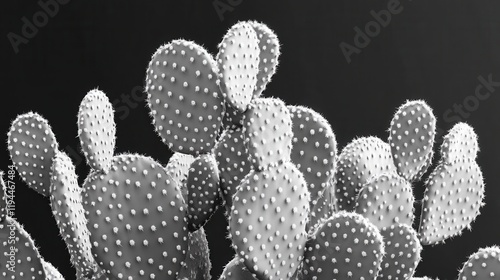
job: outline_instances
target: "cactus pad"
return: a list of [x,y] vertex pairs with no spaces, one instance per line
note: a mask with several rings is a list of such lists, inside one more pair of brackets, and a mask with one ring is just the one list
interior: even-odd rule
[[389,145],[376,137],[361,137],[350,142],[342,151],[337,162],[335,195],[336,197],[336,205],[338,210],[353,211],[355,207],[358,194],[364,184],[365,184],[374,176],[384,173],[392,173],[396,172]]
[[436,119],[430,107],[421,99],[416,101],[408,101],[400,107],[392,119],[389,131],[389,136],[388,140],[398,172],[402,177],[411,182],[417,180],[423,174],[430,164],[432,160],[436,125]]
[[265,24],[254,21],[250,22],[256,33],[259,40],[260,55],[259,66],[259,71],[257,75],[257,79],[256,88],[254,92],[254,97],[259,97],[265,89],[267,84],[271,81],[272,76],[275,74],[278,63],[278,59],[280,55],[280,44],[278,38],[274,32]]
[[225,95],[227,102],[237,110],[242,112],[246,110],[253,97],[253,93],[257,82],[257,77],[259,70],[259,41],[256,33],[252,26],[246,22],[239,22],[230,28],[219,45],[219,52],[216,59],[219,66],[221,79],[221,88]]
[[33,189],[45,196],[50,196],[50,169],[52,164],[52,160],[58,148],[58,144],[50,126],[46,120],[38,114],[30,112],[19,116],[13,121],[8,136],[8,148],[12,160],[16,167],[18,172],[23,180]]
[[225,267],[219,279],[220,280],[257,280],[257,278],[248,270],[244,264],[242,259],[237,256],[231,260]]
[[327,185],[327,186],[323,192],[315,202],[311,204],[310,215],[308,224],[307,228],[308,230],[312,228],[324,219],[328,219],[335,212],[335,208],[334,201],[335,200],[333,187],[330,182]]
[[373,177],[371,181],[364,185],[358,196],[355,211],[367,218],[376,226],[380,229],[399,223],[412,225],[414,217],[413,212],[414,198],[411,186],[406,180],[394,173],[390,174],[383,174]]
[[425,245],[435,244],[441,242],[450,237],[461,234],[462,230],[470,227],[471,224],[479,214],[480,208],[483,204],[484,194],[484,185],[482,173],[479,167],[475,161],[468,159],[459,159],[450,164],[440,163],[427,180],[424,195],[422,210],[422,215],[419,230],[421,243]]
[[188,226],[191,231],[196,231],[206,223],[218,207],[220,201],[219,188],[220,179],[218,167],[214,155],[210,153],[210,154],[199,155],[191,165],[186,182],[186,186],[188,190],[188,195],[187,199],[188,207]]
[[148,157],[137,155],[121,155],[113,157],[111,170],[105,174],[97,172],[90,174],[85,183],[84,205],[89,222],[88,227],[91,233],[92,251],[99,266],[108,271],[119,279],[131,277],[136,278],[144,277],[162,279],[175,279],[186,254],[188,239],[186,212],[187,208],[181,195],[181,191],[159,163]]
[[420,255],[422,250],[416,231],[409,225],[402,224],[398,224],[381,230],[380,232],[384,239],[386,255],[383,260],[380,273],[377,279],[398,280],[403,280],[411,278],[415,272],[417,266],[421,259]]
[[116,139],[116,126],[114,120],[114,113],[112,105],[107,96],[101,91],[96,89],[90,91],[81,102],[78,114],[78,133],[82,149],[88,163],[92,169],[97,170],[106,171],[109,169],[114,152]]
[[304,258],[304,265],[303,274],[305,279],[375,279],[378,273],[384,254],[384,245],[379,230],[365,218],[358,214],[354,213],[349,213],[343,211],[335,214],[318,227],[311,239],[308,241]]
[[188,175],[191,164],[192,164],[196,158],[188,154],[176,152],[170,158],[165,168],[167,172],[177,184],[179,187],[186,180]]
[[46,261],[42,259],[41,261],[44,271],[46,278],[45,280],[64,280],[64,278],[60,273],[51,263]]
[[58,152],[54,158],[52,167],[51,190],[50,200],[53,214],[56,220],[61,235],[66,243],[69,252],[71,256],[71,261],[77,272],[78,279],[90,275],[97,271],[97,265],[92,255],[89,230],[87,228],[87,223],[82,202],[82,190],[78,184],[75,168],[69,157],[64,152]]
[[496,246],[485,248],[479,249],[476,253],[472,254],[464,265],[459,274],[458,280],[490,279],[497,279],[500,275],[500,248]]
[[457,123],[448,133],[444,138],[441,148],[441,157],[446,163],[450,163],[454,161],[465,157],[472,160],[476,159],[479,149],[477,135],[472,127],[465,123]]
[[188,249],[185,260],[182,268],[177,279],[180,280],[210,280],[211,278],[210,272],[211,268],[210,254],[209,249],[207,238],[204,230],[205,229],[201,228],[194,232],[189,233],[189,238]]
[[4,279],[35,280],[46,280],[42,263],[42,259],[33,241],[30,236],[16,220],[8,216],[7,216],[3,223],[0,223],[0,278]]
[[222,134],[214,150],[220,173],[220,185],[227,212],[231,209],[233,196],[236,192],[241,180],[253,169],[249,160],[248,150],[245,145],[245,138],[241,128],[227,128]]
[[323,191],[334,173],[337,149],[335,136],[327,120],[323,118],[320,114],[311,109],[301,106],[287,106],[292,117],[293,129],[293,146],[291,154],[291,159],[303,174],[308,185],[311,196],[311,201],[314,202]]
[[292,148],[292,140],[293,136],[291,115],[285,104],[281,100],[273,98],[256,98],[251,103],[248,109],[245,113],[244,124],[244,129],[245,139],[248,143],[249,157],[255,169],[262,169],[269,165],[285,161],[290,161],[290,155]]
[[288,279],[293,275],[301,261],[306,240],[306,227],[309,211],[309,193],[303,176],[293,163],[287,162],[262,171],[251,171],[242,182],[234,197],[231,215],[229,221],[231,237],[237,253],[242,257],[249,271],[257,275],[258,279]]
[[224,109],[224,102],[223,97],[219,90],[218,72],[216,64],[210,54],[200,46],[192,42],[181,40],[175,40],[170,43],[160,47],[153,56],[148,68],[146,82],[147,100],[156,130],[166,144],[174,151],[196,155],[206,153],[212,149],[221,125]]

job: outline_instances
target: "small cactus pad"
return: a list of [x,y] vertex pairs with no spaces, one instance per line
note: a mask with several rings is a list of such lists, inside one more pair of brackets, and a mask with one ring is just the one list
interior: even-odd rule
[[312,238],[308,240],[304,260],[303,274],[305,279],[335,279],[339,280],[348,279],[375,279],[380,268],[384,254],[384,245],[379,230],[365,218],[358,214],[341,211],[335,214],[318,227]]
[[42,259],[41,261],[44,271],[46,278],[45,280],[64,280],[64,278],[60,273],[51,263],[46,261]]
[[290,155],[292,148],[292,140],[293,136],[291,115],[283,101],[273,98],[257,98],[252,101],[248,109],[245,113],[244,124],[245,141],[248,141],[249,157],[255,169],[262,169],[269,165],[278,163],[284,161],[290,161]]
[[430,107],[421,99],[416,101],[408,101],[400,107],[394,116],[390,124],[388,141],[390,145],[396,167],[400,175],[411,182],[419,179],[428,167],[432,159],[436,125],[436,119]]
[[237,256],[227,264],[224,269],[221,276],[220,276],[219,280],[257,280],[257,279],[246,267],[243,262],[243,259]]
[[83,152],[90,167],[95,170],[107,171],[109,169],[114,152],[116,139],[116,126],[114,120],[114,113],[112,105],[107,97],[102,91],[95,89],[87,93],[80,105],[78,116],[78,133]]
[[259,42],[256,32],[248,22],[239,22],[230,28],[219,45],[219,52],[216,59],[220,70],[221,82],[221,90],[225,93],[226,101],[239,111],[245,111],[253,97],[253,93],[256,86],[259,69]]
[[463,268],[460,270],[458,280],[493,279],[498,279],[500,276],[500,248],[496,246],[492,246],[494,247],[482,248],[475,253],[470,256],[467,262],[465,262]]
[[381,230],[380,232],[384,240],[386,253],[382,263],[380,273],[377,279],[398,280],[405,280],[411,278],[415,272],[417,266],[421,259],[420,255],[422,250],[416,231],[409,225],[402,224],[398,224]]
[[186,186],[188,190],[188,196],[187,200],[188,206],[188,213],[189,229],[192,231],[196,231],[206,223],[218,207],[220,200],[219,190],[220,178],[217,163],[213,154],[205,154],[197,157],[191,165],[186,182]]
[[266,25],[259,22],[253,21],[249,23],[254,29],[256,33],[259,40],[260,55],[259,66],[259,71],[257,75],[257,79],[256,88],[254,92],[254,97],[259,97],[265,89],[267,85],[271,80],[272,77],[275,73],[278,65],[280,53],[280,44],[278,38],[274,32]]
[[183,182],[184,183],[187,178],[191,164],[195,161],[195,157],[191,156],[192,155],[175,152],[170,158],[165,168],[166,171],[172,178],[180,187]]
[[159,163],[148,157],[137,155],[121,155],[113,157],[111,170],[105,174],[97,172],[90,174],[85,183],[84,205],[89,222],[88,227],[91,233],[92,251],[99,266],[108,271],[119,279],[138,278],[165,279],[176,279],[187,250],[188,236],[186,212],[187,208],[181,195],[181,191]]
[[64,152],[58,152],[54,158],[52,167],[51,190],[50,200],[53,214],[55,218],[62,237],[66,243],[71,259],[73,265],[77,271],[77,275],[81,276],[92,275],[97,269],[97,265],[92,255],[89,230],[87,228],[87,221],[82,203],[82,190],[78,184],[75,168],[69,157]]
[[421,223],[419,229],[421,243],[425,245],[435,244],[443,241],[448,238],[461,234],[462,230],[466,228],[470,228],[471,224],[479,214],[480,208],[483,204],[484,192],[484,185],[482,173],[479,167],[475,161],[468,159],[455,160],[452,164],[441,163],[437,166],[426,182],[426,188],[424,194]]
[[380,229],[391,226],[398,223],[412,225],[414,217],[413,211],[414,199],[410,183],[395,173],[390,174],[383,174],[373,177],[371,181],[364,185],[358,196],[355,211],[367,218],[376,226]]
[[58,144],[49,124],[43,117],[36,113],[31,112],[19,116],[13,121],[8,136],[8,148],[12,160],[16,167],[18,172],[23,180],[33,189],[45,196],[50,196],[50,169],[52,164],[52,160],[58,148]]
[[323,220],[328,218],[333,215],[335,209],[334,204],[334,192],[333,187],[329,181],[327,186],[323,192],[314,203],[311,203],[310,215],[308,224],[307,229],[308,230],[312,228],[316,225]]
[[180,280],[210,280],[211,278],[210,272],[211,268],[210,253],[207,238],[204,230],[205,229],[201,228],[194,232],[189,233],[189,238],[188,249],[184,263],[182,268],[177,279]]
[[376,137],[361,137],[350,142],[342,151],[337,162],[336,177],[336,184],[335,191],[337,200],[336,205],[338,210],[353,211],[355,207],[358,194],[363,185],[367,183],[373,176],[384,173],[391,173],[396,172],[389,145]]
[[252,169],[249,159],[248,150],[245,145],[245,139],[242,128],[227,128],[222,134],[214,150],[220,173],[220,185],[227,211],[229,211],[232,205],[232,199],[237,190],[237,188],[241,181]]
[[309,211],[309,193],[303,176],[293,163],[286,162],[262,171],[251,171],[242,182],[234,197],[231,215],[229,221],[231,238],[238,254],[243,258],[248,269],[260,279],[289,279],[294,273],[302,260],[303,252],[307,236],[306,227]]
[[147,100],[156,130],[165,143],[174,151],[196,155],[206,153],[212,149],[221,125],[224,109],[224,100],[219,88],[217,65],[209,53],[200,46],[192,42],[181,40],[175,40],[170,43],[160,47],[153,56],[148,68],[146,82]]
[[3,279],[36,280],[46,280],[42,263],[42,259],[33,241],[30,236],[16,220],[7,216],[5,221],[0,224],[0,278]]
[[320,114],[311,109],[301,106],[287,106],[292,117],[293,129],[293,146],[291,156],[292,160],[303,174],[308,185],[311,196],[311,201],[314,202],[323,191],[334,173],[337,149],[335,136],[327,120],[323,118]]
[[472,160],[476,159],[479,148],[478,143],[478,139],[477,135],[472,127],[465,123],[457,123],[448,133],[444,138],[443,142],[441,146],[441,157],[446,163],[450,163],[454,161],[465,157]]

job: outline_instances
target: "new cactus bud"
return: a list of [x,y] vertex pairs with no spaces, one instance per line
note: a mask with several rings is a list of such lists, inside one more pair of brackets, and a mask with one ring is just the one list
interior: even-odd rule
[[367,183],[363,187],[360,192],[356,203],[355,212],[362,215],[367,218],[376,226],[380,229],[394,225],[399,223],[413,225],[414,216],[413,212],[414,198],[410,183],[395,173],[378,175],[374,177]]
[[291,115],[283,101],[273,98],[256,98],[250,104],[249,109],[245,112],[244,127],[245,140],[248,144],[249,157],[254,168],[260,170],[272,164],[276,164],[280,162],[290,161],[290,155],[292,148],[292,140],[293,136]]
[[242,128],[227,128],[222,134],[214,150],[220,173],[220,186],[222,191],[222,195],[226,208],[226,210],[229,214],[232,204],[232,199],[237,190],[237,188],[243,178],[252,170],[252,166],[249,160],[248,150],[245,145],[245,137]]
[[219,279],[220,280],[258,280],[246,267],[243,262],[243,259],[237,256],[236,256],[226,265]]
[[221,89],[225,96],[227,102],[237,110],[242,112],[245,111],[253,97],[253,93],[256,86],[259,69],[259,41],[256,33],[253,27],[247,22],[239,22],[230,28],[219,45],[219,51],[216,58],[220,71],[221,85]]
[[66,244],[71,257],[71,261],[76,270],[79,279],[94,274],[99,269],[91,253],[90,233],[87,228],[87,221],[82,203],[82,190],[78,184],[75,168],[69,157],[64,152],[57,152],[54,158],[52,167],[51,190],[50,200],[53,214],[55,218],[61,234]]
[[384,254],[384,244],[379,230],[365,218],[358,214],[342,211],[335,214],[318,226],[312,237],[307,243],[306,251],[304,255],[304,266],[303,271],[304,279],[335,279],[339,280],[348,279],[376,279]]
[[436,119],[430,107],[422,100],[408,101],[400,107],[394,116],[390,124],[388,140],[399,175],[411,182],[419,179],[422,174],[426,171],[432,160],[436,125]]
[[231,238],[237,254],[244,259],[245,264],[249,271],[257,275],[257,279],[289,279],[295,272],[301,262],[307,236],[306,229],[309,211],[309,193],[303,176],[293,163],[286,162],[276,166],[272,166],[262,171],[252,171],[245,177],[233,199],[233,204],[229,221]]
[[197,157],[191,165],[186,182],[186,186],[188,190],[188,195],[187,199],[188,207],[188,226],[191,231],[195,231],[202,227],[210,218],[216,210],[220,201],[219,188],[220,180],[218,167],[215,158],[213,154],[205,154]]
[[396,171],[390,150],[390,146],[377,137],[362,137],[354,140],[344,147],[339,157],[335,176],[336,182],[335,189],[336,205],[338,210],[353,211],[356,204],[356,199],[362,187],[374,176],[384,173],[395,173]]
[[267,85],[271,80],[272,77],[275,73],[279,62],[280,50],[280,44],[278,38],[274,32],[266,25],[262,23],[255,21],[251,21],[250,24],[254,29],[256,33],[259,40],[260,57],[259,62],[259,71],[257,75],[257,80],[256,87],[254,93],[254,97],[259,97],[265,89]]
[[32,280],[46,280],[42,263],[42,259],[33,241],[30,236],[18,222],[13,218],[7,216],[3,223],[0,223],[0,277],[3,279],[16,279],[23,280],[27,279]]
[[411,278],[415,272],[417,266],[421,259],[420,253],[421,255],[422,247],[418,239],[417,233],[410,225],[402,224],[398,224],[382,229],[380,232],[384,240],[386,253],[382,263],[380,273],[377,279],[398,280],[405,280]]
[[448,163],[458,160],[465,157],[472,160],[476,159],[479,149],[478,142],[478,138],[473,128],[465,123],[456,123],[453,127],[447,134],[444,138],[441,147],[441,154],[442,160]]
[[204,229],[200,227],[200,229],[194,232],[189,233],[189,238],[188,249],[184,263],[177,280],[211,280],[210,269],[211,271],[210,253],[208,243]]
[[110,171],[106,174],[98,172],[91,173],[85,182],[84,205],[89,223],[88,227],[91,233],[92,252],[98,265],[119,279],[146,277],[158,279],[175,279],[180,269],[186,253],[188,240],[187,220],[186,216],[187,208],[180,191],[176,184],[160,164],[148,157],[137,155],[120,155],[114,157]]
[[170,43],[162,46],[155,52],[147,70],[146,87],[148,94],[147,100],[156,130],[164,142],[174,151],[195,155],[207,153],[212,149],[221,126],[224,109],[224,100],[219,88],[218,72],[216,63],[207,51],[195,43],[183,40],[175,40]]
[[78,115],[78,134],[83,152],[90,167],[95,170],[108,171],[114,153],[115,145],[116,126],[114,120],[114,113],[112,105],[106,95],[98,89],[94,89],[87,93],[80,105]]
[[337,147],[335,136],[328,121],[312,109],[301,106],[287,106],[292,117],[293,145],[291,153],[291,159],[303,174],[311,194],[311,202],[313,203],[325,189],[328,182],[334,175]]
[[45,276],[46,277],[45,280],[64,280],[64,278],[60,273],[51,263],[46,261],[42,259],[41,262],[44,270]]
[[467,158],[453,161],[451,164],[440,163],[432,173],[426,182],[426,188],[424,194],[421,219],[419,230],[421,243],[425,245],[435,244],[443,241],[448,238],[461,234],[462,230],[466,228],[470,228],[471,224],[479,214],[480,208],[483,204],[484,194],[484,185],[482,173],[479,167],[475,161]]
[[38,114],[30,112],[19,116],[13,121],[8,136],[8,148],[12,161],[15,165],[22,179],[33,189],[44,196],[50,196],[50,169],[52,164],[52,160],[58,148],[58,144],[50,126],[44,118]]
[[458,280],[490,279],[497,279],[500,275],[500,248],[496,246],[491,247],[481,248],[475,253],[470,256],[467,262],[465,262],[462,268],[459,273]]

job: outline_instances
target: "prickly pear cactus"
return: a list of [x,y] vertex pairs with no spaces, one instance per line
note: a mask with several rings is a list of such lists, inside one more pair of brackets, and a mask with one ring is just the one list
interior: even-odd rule
[[323,220],[327,219],[332,216],[335,212],[335,207],[334,203],[335,199],[333,186],[330,181],[327,186],[314,203],[311,203],[310,215],[307,227],[308,231]]
[[236,256],[226,265],[219,279],[220,280],[257,280],[257,279],[246,267],[241,257]]
[[46,275],[46,279],[44,280],[64,280],[64,278],[60,273],[51,263],[46,261],[42,259],[43,260],[41,260],[45,275]]
[[106,95],[98,89],[94,89],[87,94],[81,102],[78,114],[78,133],[82,150],[89,165],[93,170],[107,171],[109,170],[115,147],[115,142],[116,128],[114,120],[114,113],[112,105]]
[[239,22],[230,28],[219,45],[219,51],[216,58],[220,71],[221,89],[225,96],[228,104],[238,111],[243,112],[246,110],[253,96],[257,81],[257,75],[259,71],[259,56],[260,52],[257,34],[251,24],[247,22]]
[[337,149],[335,136],[328,121],[312,109],[301,106],[287,106],[291,114],[293,126],[292,128],[293,134],[293,147],[291,153],[292,160],[303,174],[308,185],[312,202],[316,201],[326,187],[328,182],[334,174]]
[[471,224],[480,213],[480,209],[483,204],[484,194],[484,185],[482,173],[479,167],[475,161],[468,159],[459,159],[450,164],[442,163],[436,167],[426,182],[426,188],[424,194],[421,219],[419,230],[421,243],[425,245],[435,244],[442,242],[446,239],[460,234],[466,228],[470,228]]
[[259,50],[260,48],[259,57],[259,70],[257,74],[256,88],[254,92],[254,97],[259,97],[265,89],[267,85],[271,80],[272,77],[275,73],[278,65],[280,53],[280,44],[278,38],[274,32],[266,25],[262,23],[255,21],[249,21],[250,24],[254,29],[256,33],[259,40]]
[[216,63],[208,52],[200,46],[192,42],[183,40],[175,40],[158,48],[153,56],[147,71],[146,86],[148,106],[157,132],[165,143],[174,151],[195,155],[207,153],[213,148],[221,125],[224,109],[224,100],[219,88],[218,72]]
[[392,173],[396,172],[389,145],[376,137],[362,137],[354,140],[344,147],[338,159],[336,173],[336,185],[335,189],[336,203],[338,210],[353,211],[356,205],[356,199],[362,187],[374,176],[384,173]]
[[92,251],[99,266],[118,278],[140,278],[145,277],[163,279],[175,279],[186,254],[188,239],[187,220],[186,216],[187,207],[182,197],[180,190],[172,179],[160,164],[148,157],[137,155],[121,155],[113,157],[111,170],[106,174],[98,172],[90,174],[85,183],[84,205],[89,223],[88,227],[91,233]]
[[77,272],[77,278],[82,279],[85,277],[89,277],[99,270],[91,252],[90,234],[87,228],[87,220],[84,214],[84,210],[82,202],[82,190],[78,184],[75,168],[69,157],[64,152],[58,152],[53,160],[51,184],[51,194],[50,198],[52,211],[60,231],[60,233],[66,244],[71,257],[71,261]]
[[311,239],[308,240],[304,258],[304,266],[303,271],[304,279],[374,279],[377,277],[384,254],[384,244],[379,230],[365,218],[358,214],[341,211],[335,214],[318,226]]
[[5,220],[0,225],[0,253],[0,275],[2,279],[16,279],[45,280],[45,273],[42,263],[42,259],[33,241],[30,236],[18,222],[13,218],[7,216]]
[[251,171],[242,182],[234,198],[229,221],[231,237],[237,254],[244,259],[245,264],[249,271],[257,275],[257,279],[289,279],[295,272],[301,261],[306,240],[306,227],[309,211],[309,193],[303,176],[293,163],[286,162],[281,164],[272,166],[262,171]]
[[416,231],[409,225],[403,224],[398,224],[382,229],[380,232],[384,240],[385,248],[386,253],[382,262],[380,274],[377,279],[399,280],[403,280],[411,278],[415,272],[417,266],[421,259],[420,255],[422,250]]
[[39,114],[30,112],[19,116],[13,121],[8,136],[8,148],[12,161],[15,165],[22,179],[33,189],[45,196],[50,196],[50,169],[52,164],[52,160],[58,148],[58,144],[54,134],[48,122]]
[[191,164],[195,161],[195,157],[191,156],[192,155],[175,152],[170,158],[165,168],[167,172],[177,184],[179,187],[183,184],[187,178]]
[[441,156],[443,161],[449,164],[453,162],[462,158],[467,158],[471,160],[476,160],[477,154],[479,150],[478,141],[477,135],[472,127],[465,123],[457,123],[448,133],[444,138],[441,147]]
[[292,148],[292,140],[293,136],[291,115],[283,101],[273,98],[258,98],[253,100],[245,113],[243,129],[249,153],[249,157],[254,168],[260,170],[269,165],[285,161],[290,161],[290,155]]
[[188,249],[184,263],[182,268],[177,279],[180,280],[210,280],[211,278],[210,272],[211,268],[210,255],[207,238],[204,230],[205,229],[201,228],[194,232],[189,233],[189,238]]
[[374,177],[367,183],[363,187],[360,192],[356,203],[355,212],[362,215],[367,218],[380,229],[386,228],[399,223],[412,225],[414,217],[413,211],[414,199],[411,186],[407,181],[395,173],[389,174],[385,173]]
[[245,137],[242,128],[227,128],[222,134],[214,150],[214,152],[220,173],[220,185],[227,212],[229,213],[232,205],[232,199],[237,190],[237,188],[243,178],[252,170],[252,166],[249,160],[248,150],[245,145]]
[[481,248],[475,253],[470,256],[467,262],[465,262],[462,268],[459,273],[458,280],[488,279],[497,279],[500,275],[500,248],[496,246],[491,247]]
[[217,209],[220,202],[219,187],[220,180],[218,167],[214,155],[210,153],[198,156],[191,165],[190,170],[187,177],[186,186],[188,190],[188,195],[187,199],[188,207],[188,226],[191,231],[195,231],[202,227],[210,218]]
[[400,107],[392,119],[389,130],[389,136],[388,140],[398,172],[402,177],[411,182],[419,179],[422,174],[426,171],[432,160],[436,125],[436,119],[430,107],[422,100],[408,101]]

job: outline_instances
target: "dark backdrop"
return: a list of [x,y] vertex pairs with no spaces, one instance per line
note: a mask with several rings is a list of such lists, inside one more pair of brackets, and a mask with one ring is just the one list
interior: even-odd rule
[[[500,1],[434,1],[388,0],[366,1],[352,0],[330,1],[258,1],[254,0],[180,1],[68,1],[58,4],[58,11],[48,15],[41,7],[50,0],[34,1],[5,1],[0,9],[1,31],[1,88],[2,92],[0,130],[5,137],[10,122],[18,114],[30,111],[37,111],[49,120],[60,144],[77,163],[83,160],[78,147],[76,118],[79,102],[89,90],[98,87],[108,95],[117,108],[117,152],[129,151],[147,154],[163,162],[168,160],[170,153],[155,134],[140,92],[149,60],[156,48],[172,39],[183,38],[195,41],[215,54],[217,45],[228,28],[239,20],[253,19],[265,22],[277,33],[282,44],[282,54],[278,71],[264,95],[281,97],[288,103],[310,106],[325,116],[331,123],[341,148],[356,136],[376,135],[386,140],[386,131],[395,109],[407,99],[424,99],[434,108],[440,129],[447,130],[457,121],[466,121],[474,127],[479,135],[481,151],[478,160],[486,179],[486,206],[470,231],[442,245],[425,248],[417,275],[438,276],[442,279],[455,279],[463,261],[479,247],[500,243],[500,192],[497,184],[500,136],[498,122],[500,103],[500,91],[495,83],[476,92],[481,78],[500,81]],[[29,189],[17,178],[16,217],[32,235],[45,258],[52,262],[69,279],[74,279],[64,244],[60,239],[47,200]],[[210,244],[213,264],[212,275],[217,276],[233,254],[225,237],[225,221],[220,214],[206,226]],[[5,147],[0,149],[1,169],[5,169],[11,163]],[[81,181],[86,175],[88,170],[83,161],[77,169]],[[347,60],[340,47],[341,42],[352,53]],[[364,37],[355,29],[365,30],[366,26],[372,37]],[[27,22],[34,23],[36,30],[23,30]],[[420,198],[422,186],[416,184],[415,191]],[[392,10],[390,21],[383,10]],[[382,18],[382,26],[373,20],[378,16]]]

